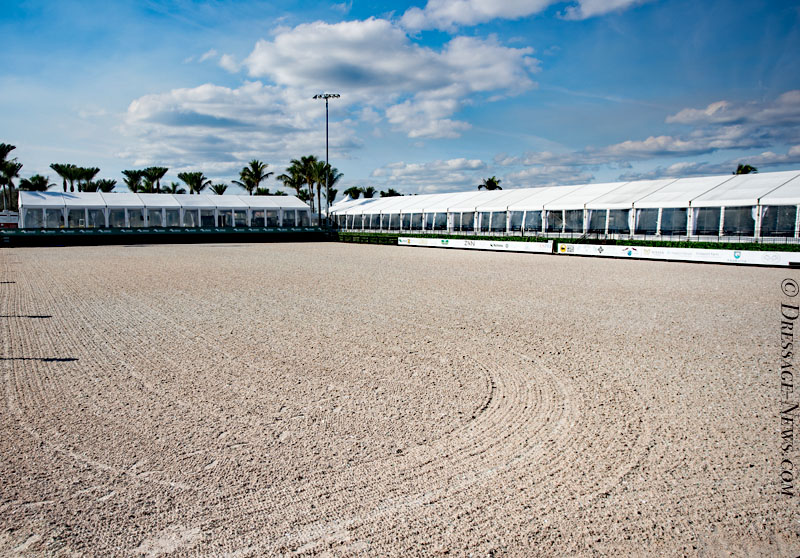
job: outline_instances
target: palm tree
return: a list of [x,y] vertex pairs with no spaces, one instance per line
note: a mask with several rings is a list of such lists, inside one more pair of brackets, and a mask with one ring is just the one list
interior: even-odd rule
[[183,172],[178,174],[178,178],[184,182],[189,188],[189,194],[200,194],[202,190],[203,190],[211,184],[211,180],[204,176],[202,172],[197,171],[195,172]]
[[136,193],[140,191],[141,187],[141,183],[143,176],[143,170],[123,170],[122,173],[124,176],[124,182],[131,192]]
[[500,190],[502,189],[499,185],[501,181],[494,176],[483,180],[483,183],[478,186],[479,190],[483,189],[490,190]]
[[308,193],[303,197],[301,197],[299,188],[297,197],[304,201],[310,202],[311,208],[313,212],[313,186],[318,176],[318,171],[316,167],[317,159],[313,154],[307,156],[303,156],[299,159],[291,159],[289,168],[286,171],[291,175],[297,177],[302,181],[302,184],[308,185]]
[[144,170],[143,172],[143,178],[141,184],[139,188],[138,193],[156,193],[156,183],[148,177],[144,175]]
[[386,191],[381,191],[380,193],[380,197],[394,197],[400,196],[404,195],[400,193],[399,192],[392,188],[390,188]]
[[280,190],[276,190],[272,195],[277,196],[287,196],[288,194]]
[[94,179],[95,176],[99,173],[100,169],[95,167],[90,167],[86,168],[82,167],[76,167],[75,172],[75,178],[78,182],[78,192],[85,191],[85,186]]
[[328,170],[324,161],[315,160],[315,161],[309,163],[310,165],[311,176],[316,185],[317,193],[318,223],[321,223],[321,189],[327,178]]
[[329,212],[330,206],[335,199],[338,192],[338,190],[333,188],[343,176],[343,173],[339,172],[337,168],[333,167],[326,163],[327,176],[326,183],[326,212]]
[[371,186],[367,186],[367,187],[360,188],[360,192],[363,194],[364,198],[371,198],[375,195],[376,191],[375,187]]
[[262,196],[275,195],[271,193],[269,188],[264,187],[260,187],[255,190],[254,195],[258,196]]
[[18,189],[22,191],[37,191],[42,192],[56,185],[49,182],[49,177],[36,174],[29,178],[25,178],[20,181]]
[[228,187],[228,185],[226,184],[221,183],[217,184],[213,184],[209,187],[214,193],[215,194],[219,195],[223,195]]
[[105,193],[112,192],[116,185],[117,181],[112,179],[101,179],[94,182],[98,191]]
[[164,193],[173,194],[185,194],[186,190],[177,182],[171,182],[169,186],[164,186]]
[[755,167],[748,164],[738,164],[737,169],[731,174],[737,175],[741,174],[745,174],[758,173],[758,169]]
[[149,167],[143,170],[143,176],[151,182],[155,184],[155,193],[160,193],[161,191],[160,181],[165,175],[168,171],[168,168],[164,167],[157,167]]
[[349,196],[353,199],[358,199],[360,196],[362,192],[361,188],[357,186],[353,186],[343,191],[343,194]]
[[67,181],[72,169],[76,166],[72,164],[64,164],[54,163],[49,166],[53,170],[62,178],[63,187],[63,191],[66,192],[67,190]]
[[273,172],[267,172],[266,169],[269,165],[255,159],[250,161],[249,165],[242,168],[239,181],[234,180],[233,183],[238,185],[245,189],[251,195],[259,187],[261,182],[274,174]]
[[23,165],[15,158],[8,160],[7,157],[17,147],[9,144],[0,143],[0,184],[3,188],[3,203],[4,209],[8,209],[9,207],[13,207],[12,201],[14,188],[13,179],[19,176],[19,172]]
[[298,198],[300,198],[300,193],[304,184],[302,177],[297,174],[297,169],[290,166],[285,173],[276,177],[276,179],[284,185],[284,187],[294,189]]

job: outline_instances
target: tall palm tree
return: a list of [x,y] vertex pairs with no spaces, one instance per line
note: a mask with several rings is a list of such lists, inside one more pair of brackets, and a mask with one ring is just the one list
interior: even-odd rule
[[116,185],[117,181],[112,179],[101,179],[94,182],[98,191],[105,193],[112,192]]
[[151,182],[155,184],[155,193],[160,193],[161,191],[160,181],[165,175],[169,169],[165,167],[160,167],[152,166],[154,167],[149,167],[143,170],[143,176]]
[[75,173],[75,178],[78,182],[78,192],[84,191],[87,184],[91,182],[98,173],[99,173],[100,169],[95,167],[90,167],[86,168],[82,167],[77,167]]
[[329,212],[330,206],[335,199],[338,192],[338,190],[333,188],[343,176],[343,173],[339,172],[337,168],[333,167],[326,163],[326,168],[327,172],[325,196],[326,198],[326,212]]
[[7,209],[12,206],[13,180],[18,176],[23,164],[18,163],[17,158],[7,159],[8,155],[17,147],[9,144],[0,143],[0,183],[3,189],[2,193],[3,197],[3,208]]
[[234,180],[233,183],[239,185],[247,191],[252,196],[254,191],[259,188],[261,182],[274,174],[273,172],[267,172],[266,170],[269,165],[255,159],[250,161],[248,166],[243,167],[240,173],[240,181]]
[[178,178],[184,182],[189,188],[189,194],[199,194],[207,187],[211,184],[211,180],[205,177],[203,173],[199,171],[193,172],[183,172],[178,174]]
[[228,187],[228,185],[226,184],[220,183],[218,184],[212,184],[210,187],[211,191],[218,195],[223,195]]
[[131,192],[136,193],[140,191],[141,187],[141,183],[143,176],[143,170],[123,170],[122,173],[125,178],[123,179],[125,184]]
[[18,189],[22,191],[40,191],[38,192],[46,191],[51,187],[56,185],[49,182],[49,177],[37,174],[27,178],[23,178],[19,184]]
[[478,187],[479,190],[483,189],[490,190],[500,190],[502,189],[499,185],[501,181],[494,176],[483,180],[483,182]]
[[738,164],[737,169],[731,174],[737,175],[741,174],[745,174],[758,173],[758,169],[755,167],[748,164]]
[[68,178],[67,178],[70,174],[70,169],[75,167],[75,165],[66,163],[54,163],[49,166],[53,170],[62,178],[63,190],[65,193],[67,190],[67,184]]
[[173,194],[185,194],[186,190],[177,182],[171,182],[169,186],[164,186],[164,193]]
[[299,177],[308,188],[308,193],[305,198],[300,196],[300,190],[298,190],[298,198],[302,199],[309,202],[313,211],[313,206],[314,196],[313,187],[318,176],[318,171],[316,166],[317,160],[316,156],[312,155],[303,156],[299,159],[292,159],[287,172],[291,175]]
[[260,187],[255,190],[255,191],[253,195],[258,196],[262,196],[275,195],[271,193],[269,188],[264,187]]
[[368,187],[364,187],[360,188],[360,192],[363,194],[364,198],[371,198],[375,195],[376,191],[375,187],[371,186],[366,186]]
[[353,186],[343,191],[343,194],[349,196],[353,199],[357,199],[361,196],[362,192],[361,188],[357,186]]
[[143,170],[143,178],[141,184],[139,188],[138,193],[156,193],[156,188],[157,190],[156,184],[153,180],[145,175]]
[[300,198],[300,193],[304,184],[303,178],[297,173],[297,169],[291,166],[290,166],[285,173],[276,177],[276,179],[284,185],[284,187],[294,189],[298,198]]

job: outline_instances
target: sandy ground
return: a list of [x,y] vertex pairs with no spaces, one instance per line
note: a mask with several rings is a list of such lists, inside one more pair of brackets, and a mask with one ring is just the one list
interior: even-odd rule
[[[563,555],[796,556],[800,553],[800,496],[781,495],[779,350],[781,279],[800,276],[798,271],[689,264],[337,244],[268,244],[0,249],[0,374],[0,555],[23,556],[270,556],[304,554],[335,556],[559,556]],[[800,471],[800,449],[789,452]]]

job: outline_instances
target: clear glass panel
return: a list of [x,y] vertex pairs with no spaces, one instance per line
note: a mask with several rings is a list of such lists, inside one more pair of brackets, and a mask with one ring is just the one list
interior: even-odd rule
[[605,233],[607,210],[603,209],[595,209],[590,211],[588,231],[594,233]]
[[168,209],[164,212],[166,213],[165,226],[176,227],[180,226],[180,210],[176,209]]
[[719,232],[720,218],[721,211],[719,207],[704,207],[695,209],[694,218],[694,235],[709,235],[718,236]]
[[[63,217],[63,211],[60,209],[45,209],[45,228],[61,228],[64,226]],[[124,214],[123,217],[124,220]]]
[[797,206],[768,206],[762,208],[761,231],[761,235],[766,236],[793,237],[794,235]]
[[452,222],[452,230],[455,231],[460,231],[461,229],[461,215],[458,213],[451,213],[449,215]]
[[381,217],[380,228],[383,229],[389,229],[390,227],[390,216],[387,214],[382,214]]
[[481,232],[488,232],[490,227],[491,213],[489,212],[480,212],[480,220],[479,224]]
[[[200,211],[200,225],[204,227],[215,227],[216,225],[214,210],[204,209]],[[245,220],[246,218],[246,212],[241,212],[245,214]]]
[[197,210],[184,210],[183,225],[185,227],[197,227]]
[[380,214],[370,214],[368,217],[368,228],[371,230],[379,230],[380,226]]
[[341,228],[346,228],[347,224],[347,216],[345,215],[338,215],[338,226]]
[[563,212],[559,210],[555,211],[547,211],[547,225],[546,232],[562,232],[563,226]]
[[[234,210],[234,223],[236,227],[247,227],[247,210]],[[206,227],[204,218],[203,223]],[[201,212],[201,214],[205,212]]]
[[68,212],[67,224],[68,228],[82,228],[86,226],[85,208],[79,209],[69,209]]
[[660,231],[662,235],[686,235],[687,227],[687,208],[663,208],[662,211],[661,224]]
[[[292,227],[296,226],[295,210],[283,210],[283,219],[282,223],[284,227]],[[360,229],[360,222],[359,227]]]
[[298,212],[299,219],[298,226],[306,227],[310,226],[310,215],[308,211],[303,210]]
[[542,228],[541,211],[527,211],[525,218],[525,231],[533,231],[540,232]]
[[279,217],[278,210],[268,210],[264,213],[266,213],[266,227],[275,227],[279,226]]
[[45,224],[43,210],[39,208],[34,209],[23,209],[23,219],[25,224],[25,228],[43,228]]
[[624,209],[626,210],[609,210],[608,232],[614,234],[630,234],[629,215],[630,210]]
[[390,217],[390,222],[389,222],[391,230],[398,230],[400,227],[400,214],[391,214]]
[[435,213],[434,215],[433,230],[447,230],[447,213]]
[[233,218],[232,211],[228,210],[218,210],[218,222],[220,227],[233,227]]
[[524,212],[520,211],[511,211],[509,219],[509,231],[520,231],[522,228],[523,218]]
[[651,235],[656,234],[657,230],[658,208],[648,208],[646,209],[640,209],[636,210],[636,219],[635,230],[636,234],[647,234]]
[[144,227],[144,209],[128,209],[128,218],[130,227]]
[[353,219],[351,228],[355,230],[362,230],[363,228],[363,215],[359,214],[360,215],[352,215]]
[[411,228],[411,215],[409,214],[403,214],[402,217],[402,229],[405,230],[410,230]]
[[461,213],[461,230],[468,232],[474,231],[475,225],[475,212],[470,212],[466,213]]
[[422,230],[423,215],[420,213],[415,213],[411,215],[411,230]]
[[425,215],[425,230],[433,230],[434,228],[434,215],[433,213],[429,213]]
[[109,226],[113,228],[122,228],[126,227],[125,216],[125,209],[109,209]]
[[87,211],[88,215],[88,227],[93,228],[105,228],[105,214],[104,210],[100,209],[90,209]]
[[502,212],[492,212],[491,217],[491,232],[506,232],[506,212],[504,211]]
[[159,227],[163,226],[162,217],[162,209],[147,209],[148,219],[148,227]]
[[724,212],[723,235],[737,235],[754,236],[755,226],[755,214],[756,208],[752,206],[739,206],[735,207],[726,207]]
[[584,210],[565,210],[564,232],[577,233],[583,233],[583,224]]
[[262,227],[266,226],[265,218],[265,214],[264,210],[253,210],[251,216],[251,226],[256,227]]

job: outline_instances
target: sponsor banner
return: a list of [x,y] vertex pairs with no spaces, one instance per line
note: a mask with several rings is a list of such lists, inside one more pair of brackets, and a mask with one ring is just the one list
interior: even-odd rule
[[613,245],[571,244],[559,243],[557,253],[559,254],[657,260],[736,264],[777,266],[800,265],[800,252],[752,251],[659,247]]
[[96,228],[32,229],[3,229],[0,234],[6,236],[59,236],[82,235],[96,236],[113,235],[141,235],[164,234],[178,234],[182,235],[195,234],[250,233],[281,233],[318,232],[323,230],[317,227],[205,227],[194,228],[185,227],[151,227],[149,228]]
[[462,239],[424,238],[398,237],[398,245],[467,249],[537,253],[552,253],[552,241],[542,242],[503,241]]

